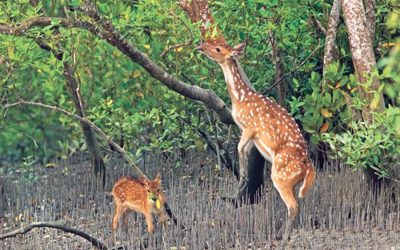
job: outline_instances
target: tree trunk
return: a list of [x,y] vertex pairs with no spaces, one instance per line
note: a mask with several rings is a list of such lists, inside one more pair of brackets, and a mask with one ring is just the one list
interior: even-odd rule
[[324,54],[323,74],[325,75],[327,66],[334,60],[335,60],[335,42],[338,24],[339,24],[340,12],[340,8],[342,1],[343,0],[334,0],[330,14],[328,23],[328,27],[326,35]]
[[[378,78],[372,75],[376,69],[376,60],[373,50],[372,39],[371,39],[374,25],[368,27],[367,17],[362,0],[343,0],[342,7],[348,32],[350,48],[354,67],[356,73],[357,79],[360,84],[358,88],[361,97],[367,101],[371,105],[365,105],[362,109],[362,117],[366,122],[371,121],[371,111],[382,112],[385,107],[382,93],[377,92],[380,86],[380,82]],[[367,167],[365,173],[373,187],[377,187],[378,179],[379,176],[371,169]],[[368,83],[372,76],[372,84]],[[370,12],[369,15],[373,15]]]
[[[86,123],[80,122],[81,126],[84,136],[87,147],[90,153],[94,170],[95,175],[100,174],[102,177],[103,187],[105,184],[105,164],[101,154],[98,142],[95,134],[91,127]],[[86,117],[84,103],[81,97],[79,85],[75,76],[74,75],[74,70],[67,61],[63,61],[64,69],[64,75],[67,81],[67,85],[76,110],[77,115],[84,118]]]
[[250,143],[245,147],[244,154],[239,160],[240,168],[240,176],[238,188],[235,198],[234,196],[233,198],[236,204],[240,204],[242,202],[249,202],[252,204],[257,201],[257,197],[259,196],[261,189],[264,183],[264,172],[265,160],[256,148],[254,143]]
[[[100,150],[98,142],[95,134],[91,127],[86,123],[80,122],[85,141],[87,147],[91,157],[95,175],[99,174],[102,176],[102,180],[103,188],[105,185],[105,164],[102,156]],[[84,101],[81,96],[80,91],[79,83],[74,75],[74,70],[68,62],[64,60],[63,67],[64,65],[63,73],[66,79],[66,84],[73,102],[76,110],[76,114],[83,118],[87,117],[85,113]],[[36,40],[37,43],[41,48],[50,52],[60,61],[63,61],[63,51],[60,44],[57,42],[57,49],[51,48],[48,44],[41,40]],[[30,4],[36,8],[38,4],[38,0],[30,0]],[[42,12],[45,16],[46,14],[43,8]]]
[[[376,59],[373,50],[370,32],[371,32],[366,25],[367,21],[365,11],[363,5],[362,0],[343,0],[342,7],[348,32],[350,48],[352,56],[353,63],[357,78],[360,84],[358,90],[361,97],[370,103],[370,105],[365,105],[362,110],[362,116],[365,121],[371,121],[371,116],[370,111],[375,111],[382,112],[384,108],[383,94],[375,92],[380,88],[380,83],[377,77],[372,76],[372,74],[376,69]],[[368,80],[372,77],[372,84],[368,84]]]
[[365,9],[366,17],[367,23],[366,21],[366,26],[369,31],[369,35],[371,40],[372,45],[373,44],[375,35],[375,20],[376,22],[375,15],[375,7],[374,0],[365,0]]

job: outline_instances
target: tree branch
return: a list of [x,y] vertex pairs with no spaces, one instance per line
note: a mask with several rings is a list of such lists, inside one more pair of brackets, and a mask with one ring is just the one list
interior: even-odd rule
[[269,92],[278,84],[284,79],[289,76],[295,72],[301,67],[317,52],[320,47],[320,40],[319,43],[315,49],[311,52],[309,56],[295,67],[292,71],[285,74],[279,79],[276,81],[275,81],[273,85],[266,90],[267,91],[262,92],[262,94],[265,94]]
[[42,27],[50,25],[53,20],[57,20],[59,25],[66,28],[79,28],[86,29],[94,35],[106,41],[110,44],[117,48],[126,55],[134,62],[141,66],[154,78],[158,80],[167,87],[172,90],[190,99],[201,102],[208,108],[216,112],[222,122],[229,124],[234,123],[230,110],[222,100],[211,90],[189,85],[173,77],[159,66],[149,59],[147,55],[128,43],[128,41],[112,26],[111,22],[99,15],[98,12],[88,8],[85,13],[91,16],[99,23],[102,28],[98,27],[91,22],[79,20],[73,20],[62,18],[40,17],[31,18],[17,26],[10,26],[0,25],[0,33],[12,35],[22,35],[29,29],[38,26]]
[[278,90],[278,103],[283,106],[285,106],[286,95],[287,89],[287,85],[284,79],[284,66],[280,51],[277,42],[276,37],[274,32],[270,31],[269,30],[271,53],[272,61],[275,67],[275,82],[277,82]]
[[4,25],[0,24],[0,33],[4,34],[13,35],[18,35],[16,36],[24,35],[25,32],[30,29],[36,27],[43,27],[48,26],[52,24],[52,22],[56,22],[61,26],[66,28],[77,27],[83,27],[87,26],[82,21],[76,20],[72,20],[63,18],[43,17],[33,17],[23,22],[16,26],[14,26]]
[[92,18],[98,24],[109,33],[104,38],[107,42],[116,47],[133,61],[141,66],[154,78],[161,82],[170,89],[184,96],[193,100],[200,101],[206,105],[209,108],[215,111],[218,115],[222,122],[230,124],[234,122],[230,110],[220,98],[216,95],[214,91],[207,89],[203,89],[197,86],[191,86],[173,77],[152,61],[148,57],[147,55],[128,43],[128,42],[115,28],[109,20],[99,14],[98,10],[93,5],[90,1],[86,1],[87,5],[79,9]]
[[[100,137],[108,143],[115,147],[115,148],[123,157],[133,169],[136,173],[137,176],[142,176],[147,179],[148,179],[146,175],[141,171],[139,167],[132,159],[125,150],[116,143],[96,125],[85,117],[81,117],[64,109],[58,107],[45,104],[36,102],[32,102],[23,100],[10,104],[3,105],[2,108],[5,109],[11,108],[20,105],[28,105],[40,107],[52,110],[57,111],[63,114],[78,120],[83,123],[87,124],[89,126],[100,135]],[[177,224],[177,219],[173,213],[167,201],[164,206],[168,215],[173,221],[176,226]],[[181,228],[184,229],[184,227],[182,224]]]
[[316,27],[323,33],[326,35],[327,34],[327,30],[326,29],[322,24],[315,16],[311,15],[310,17],[312,23],[313,22]]
[[37,228],[45,227],[58,229],[63,231],[77,235],[85,239],[90,242],[93,246],[98,248],[104,250],[108,249],[106,245],[97,239],[85,232],[80,230],[56,223],[50,222],[36,222],[30,224],[23,228],[18,229],[8,233],[1,235],[0,236],[0,240],[3,240],[7,238],[14,237],[18,235],[25,234],[32,230],[32,229]]
[[48,109],[59,112],[65,115],[73,118],[79,121],[88,125],[95,131],[100,135],[100,137],[108,143],[114,146],[119,153],[121,153],[124,158],[135,171],[138,176],[143,176],[147,178],[134,161],[128,155],[123,148],[122,148],[116,143],[106,134],[97,126],[92,122],[86,118],[80,116],[58,107],[36,102],[26,101],[21,99],[20,101],[10,104],[3,105],[2,108],[5,109],[11,108],[20,105],[28,105],[40,107]]

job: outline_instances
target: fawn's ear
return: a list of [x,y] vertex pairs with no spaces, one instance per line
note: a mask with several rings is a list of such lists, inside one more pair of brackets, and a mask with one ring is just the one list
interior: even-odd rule
[[238,57],[243,55],[245,51],[246,46],[246,42],[242,42],[244,43],[241,43],[233,47],[232,54],[233,57]]
[[154,181],[156,181],[160,183],[161,181],[161,177],[160,173],[158,173]]
[[148,184],[148,180],[143,176],[141,176],[138,178],[140,182],[144,185],[147,185]]

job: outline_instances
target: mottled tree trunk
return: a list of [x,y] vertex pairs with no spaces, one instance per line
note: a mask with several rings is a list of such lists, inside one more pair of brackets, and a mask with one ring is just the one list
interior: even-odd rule
[[[380,82],[377,77],[371,75],[376,69],[376,61],[373,49],[372,39],[375,25],[368,25],[367,17],[362,0],[343,0],[342,7],[348,32],[350,48],[352,56],[353,63],[357,78],[360,84],[358,88],[361,97],[367,101],[371,105],[365,105],[362,109],[362,118],[366,121],[371,121],[371,111],[375,111],[382,112],[385,107],[382,93],[377,93],[380,86]],[[366,175],[373,187],[377,187],[379,182],[378,179],[378,175],[370,167],[365,170]],[[368,83],[372,76],[372,84]]]
[[[343,0],[342,7],[348,32],[350,48],[354,67],[358,80],[360,84],[358,89],[361,97],[371,103],[371,105],[365,105],[362,110],[362,116],[364,120],[369,121],[371,117],[370,111],[383,111],[384,109],[383,95],[380,92],[378,100],[374,100],[374,104],[372,103],[374,96],[374,92],[378,90],[380,86],[380,82],[377,78],[372,76],[372,74],[376,69],[376,59],[373,50],[370,31],[367,26],[367,20],[362,0]],[[372,84],[368,84],[368,80],[372,77]]]
[[375,7],[374,0],[365,0],[364,5],[365,3],[365,9],[366,17],[367,23],[366,21],[366,26],[369,32],[370,40],[371,38],[371,42],[373,45],[375,34],[375,21],[376,23],[375,14]]
[[326,34],[325,44],[324,55],[323,73],[325,76],[327,66],[333,61],[336,59],[335,56],[335,44],[337,29],[339,23],[340,15],[340,11],[342,0],[334,0],[330,14],[328,24],[328,28]]

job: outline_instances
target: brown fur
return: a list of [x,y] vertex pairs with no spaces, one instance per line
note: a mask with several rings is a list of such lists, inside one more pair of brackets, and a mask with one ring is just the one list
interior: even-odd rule
[[272,163],[271,177],[276,188],[287,207],[289,219],[285,232],[285,237],[287,239],[294,219],[298,213],[298,203],[294,195],[293,190],[294,186],[303,181],[299,196],[303,197],[313,184],[315,179],[315,171],[308,157],[307,145],[296,122],[286,109],[267,97],[256,92],[241,69],[237,57],[244,54],[245,44],[240,44],[232,48],[226,44],[218,42],[206,42],[201,44],[198,48],[201,52],[219,64],[223,70],[228,89],[232,102],[232,115],[236,124],[242,129],[242,135],[238,147],[239,154],[243,159],[245,156],[244,148],[250,143],[254,143],[257,148],[264,157]]
[[[138,178],[128,177],[121,177],[115,184],[112,190],[112,193],[115,205],[115,209],[112,224],[113,233],[115,238],[115,231],[117,230],[121,214],[123,218],[123,224],[126,229],[127,223],[127,215],[132,210],[136,212],[144,214],[148,227],[148,231],[151,235],[154,231],[153,214],[159,217],[160,222],[165,226],[166,217],[164,205],[166,200],[161,188],[161,182],[160,175],[158,175],[154,180],[148,180],[143,177]],[[155,200],[151,200],[150,196],[160,200],[161,205],[160,209],[157,209]]]

